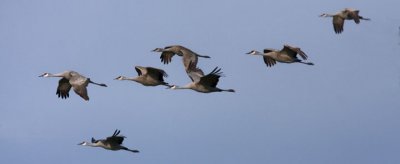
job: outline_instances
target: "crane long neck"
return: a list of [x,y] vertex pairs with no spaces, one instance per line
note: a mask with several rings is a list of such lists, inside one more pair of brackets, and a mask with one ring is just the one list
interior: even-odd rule
[[138,77],[126,77],[122,79],[125,80],[129,80],[137,82],[139,81]]
[[256,55],[264,56],[263,55],[265,54],[257,51],[253,54]]
[[189,85],[183,86],[174,86],[173,90],[174,89],[192,89],[190,83]]
[[60,73],[54,74],[48,73],[47,77],[64,77],[64,73]]
[[97,147],[100,147],[100,145],[94,143],[86,142],[87,143],[83,146]]
[[129,77],[121,76],[115,79],[118,80],[125,80],[136,81],[137,82],[138,81],[138,77]]
[[330,14],[326,13],[325,12],[324,17],[333,17],[337,14]]
[[99,145],[90,143],[86,146],[97,147],[99,147]]

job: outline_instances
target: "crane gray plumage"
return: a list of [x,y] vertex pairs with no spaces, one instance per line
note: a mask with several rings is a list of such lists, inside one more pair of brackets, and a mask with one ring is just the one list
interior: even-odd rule
[[172,57],[175,55],[181,56],[186,71],[188,69],[189,65],[189,63],[194,63],[192,64],[197,65],[198,61],[198,57],[206,58],[210,58],[211,57],[207,56],[200,55],[186,47],[179,45],[170,45],[172,46],[167,46],[163,48],[157,48],[152,51],[157,52],[161,52],[161,57],[160,55],[161,62],[165,63],[163,64],[168,64],[172,61]]
[[85,141],[82,142],[77,145],[96,147],[101,147],[108,150],[112,150],[115,151],[120,150],[124,150],[129,151],[135,153],[139,153],[139,151],[130,149],[124,146],[122,146],[125,136],[119,136],[120,130],[117,129],[113,134],[113,135],[104,139],[97,140],[92,137],[91,141],[90,143]]
[[335,14],[329,14],[325,13],[320,15],[320,17],[333,17],[332,21],[335,33],[338,34],[342,33],[345,20],[354,20],[355,23],[358,24],[360,23],[360,20],[370,20],[369,18],[365,18],[359,15],[359,10],[352,9],[348,8],[343,9],[345,10],[340,11]]
[[129,80],[137,82],[145,86],[155,86],[162,85],[166,86],[171,87],[168,83],[165,82],[163,77],[167,77],[168,76],[166,72],[164,70],[152,67],[149,67],[135,66],[135,70],[137,71],[138,75],[137,77],[128,78],[123,76],[119,76],[114,80]]
[[266,67],[270,67],[275,66],[276,62],[287,63],[300,63],[310,65],[315,65],[311,62],[304,62],[296,57],[299,55],[303,60],[307,60],[308,57],[300,48],[288,45],[284,45],[284,46],[281,50],[269,49],[264,49],[264,53],[261,53],[255,50],[253,50],[245,54],[255,55],[259,55],[263,56],[264,63],[268,66]]
[[49,73],[45,73],[39,76],[40,77],[61,77],[61,78],[58,85],[56,94],[57,94],[59,98],[65,99],[69,97],[69,92],[72,87],[74,91],[74,92],[84,99],[84,100],[88,101],[89,99],[86,86],[87,87],[89,83],[105,87],[107,87],[107,85],[105,84],[101,84],[91,81],[91,79],[79,74],[78,72],[72,71],[65,71],[65,72],[54,74]]
[[221,72],[221,68],[215,67],[210,73],[206,75],[204,75],[203,71],[199,68],[197,68],[194,64],[190,63],[189,64],[189,68],[187,71],[188,76],[193,81],[185,86],[181,87],[174,85],[170,88],[173,89],[191,89],[198,92],[204,93],[219,92],[224,92],[222,91],[229,92],[235,92],[235,90],[233,89],[221,89],[217,87],[217,85],[219,81],[219,78],[224,74]]

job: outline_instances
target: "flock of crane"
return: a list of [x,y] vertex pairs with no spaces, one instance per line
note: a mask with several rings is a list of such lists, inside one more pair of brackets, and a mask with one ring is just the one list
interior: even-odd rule
[[[184,86],[171,85],[163,80],[169,75],[163,70],[158,68],[137,66],[135,68],[138,75],[137,77],[131,77],[119,76],[114,80],[131,80],[146,86],[157,86],[161,85],[166,86],[171,89],[190,89],[201,93],[222,92],[235,92],[235,89],[222,89],[217,87],[219,79],[222,75],[221,68],[216,67],[209,73],[205,75],[203,71],[197,67],[198,57],[207,58],[211,57],[200,55],[186,47],[179,45],[174,45],[161,48],[157,48],[152,51],[156,52],[160,52],[161,54],[160,58],[162,63],[167,64],[171,62],[174,55],[181,56],[185,70],[192,82]],[[54,74],[48,73],[44,73],[38,77],[60,77],[60,78],[56,93],[59,98],[65,99],[69,97],[69,91],[73,88],[74,92],[87,101],[89,100],[87,89],[89,83],[100,86],[107,87],[107,84],[98,83],[94,82],[90,79],[74,71],[65,71],[65,72]],[[247,53],[250,55],[261,55],[267,67],[273,67],[277,62],[284,63],[300,63],[308,65],[315,65],[311,62],[304,62],[309,57],[300,48],[288,45],[284,45],[281,50],[269,49],[264,49],[263,53],[253,50]],[[97,147],[101,147],[108,150],[124,150],[136,153],[138,153],[138,150],[131,150],[121,145],[125,137],[118,134],[121,132],[117,129],[113,134],[105,139],[95,140],[97,139],[92,138],[90,143],[85,141],[78,145]],[[319,17],[333,17],[333,26],[336,34],[342,33],[345,20],[354,20],[355,23],[360,23],[360,20],[370,20],[359,15],[359,10],[356,10],[347,8],[335,14],[323,14]],[[301,60],[296,56],[298,55],[304,60]]]

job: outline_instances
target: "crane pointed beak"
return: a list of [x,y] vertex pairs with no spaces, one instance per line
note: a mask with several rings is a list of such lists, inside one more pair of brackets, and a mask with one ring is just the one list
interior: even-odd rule
[[151,51],[153,52],[163,52],[165,50],[162,48],[155,48],[155,49]]
[[49,73],[44,73],[38,76],[39,77],[48,77],[49,75]]

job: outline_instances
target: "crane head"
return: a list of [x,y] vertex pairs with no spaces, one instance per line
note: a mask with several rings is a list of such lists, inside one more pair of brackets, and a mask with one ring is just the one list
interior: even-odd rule
[[319,16],[320,17],[328,17],[328,14],[324,13]]
[[43,74],[38,77],[47,77],[51,74],[47,73],[43,73]]
[[126,78],[123,76],[119,76],[114,79],[115,80],[124,80]]
[[162,48],[155,48],[155,49],[151,51],[155,52],[163,52],[165,50]]
[[168,88],[174,90],[177,89],[177,86],[175,85],[172,85],[172,86]]
[[259,53],[259,52],[255,50],[250,50],[252,51],[245,53],[251,55],[255,55]]

